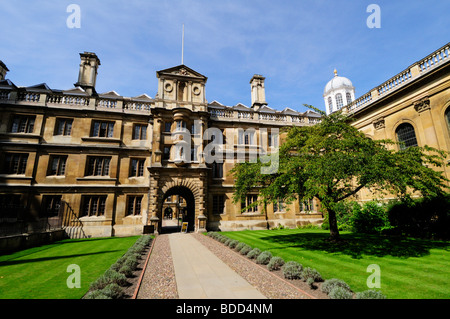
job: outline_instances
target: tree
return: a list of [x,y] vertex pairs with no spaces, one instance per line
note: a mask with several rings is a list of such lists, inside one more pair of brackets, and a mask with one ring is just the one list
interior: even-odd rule
[[339,233],[336,220],[335,205],[365,188],[385,194],[390,193],[406,201],[415,192],[427,198],[445,193],[449,183],[438,168],[444,165],[447,153],[430,147],[412,147],[399,151],[394,150],[394,142],[390,140],[372,140],[351,125],[351,118],[339,112],[328,115],[312,106],[304,105],[322,114],[321,122],[313,126],[293,127],[287,129],[287,138],[278,151],[277,170],[267,175],[261,170],[273,164],[274,155],[269,162],[266,158],[260,158],[255,162],[244,162],[236,164],[231,172],[236,180],[233,201],[240,202],[251,189],[259,188],[260,202],[269,203],[281,199],[288,203],[296,199],[304,201],[317,198],[328,215],[330,227],[330,239],[339,241]]

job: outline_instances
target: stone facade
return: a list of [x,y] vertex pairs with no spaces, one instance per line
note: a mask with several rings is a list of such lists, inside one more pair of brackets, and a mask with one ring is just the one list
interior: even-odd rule
[[[80,53],[81,62],[78,80],[72,90],[57,90],[49,88],[45,83],[30,87],[19,87],[7,78],[0,81],[0,142],[1,158],[0,187],[1,223],[36,222],[60,218],[69,236],[124,236],[140,234],[152,228],[157,232],[162,231],[164,203],[168,197],[177,195],[185,199],[184,219],[190,231],[253,229],[321,222],[323,216],[319,211],[319,203],[278,205],[241,212],[241,204],[232,203],[234,180],[228,173],[237,160],[271,152],[280,141],[277,129],[291,125],[314,125],[321,117],[315,112],[300,113],[287,108],[278,112],[266,105],[263,76],[255,75],[250,82],[253,106],[249,107],[240,104],[230,107],[216,101],[208,102],[205,93],[207,77],[183,65],[156,72],[158,83],[157,95],[153,98],[145,94],[135,97],[124,97],[115,92],[97,93],[95,87],[100,60],[93,52]],[[222,164],[211,162],[206,154],[224,153]],[[255,194],[249,194],[248,200],[253,201]],[[210,145],[214,138],[215,142],[212,151]],[[2,62],[3,70],[8,71]]]
[[[405,142],[405,147],[412,145],[424,146],[426,145],[449,152],[450,150],[450,43],[442,47],[375,88],[342,109],[354,119],[353,125],[367,136],[375,140],[388,139],[397,142]],[[380,194],[375,194],[366,188],[358,193],[357,199],[362,201],[380,197]],[[440,168],[446,178],[450,178],[450,167]],[[385,199],[393,198],[384,195]],[[402,146],[396,145],[397,150]]]
[[[128,236],[150,231],[162,232],[165,203],[169,197],[178,196],[185,200],[183,220],[191,231],[261,229],[282,225],[288,227],[311,223],[321,223],[323,218],[319,201],[269,204],[265,207],[242,209],[257,199],[257,191],[247,195],[245,203],[233,203],[234,179],[229,173],[237,161],[252,159],[259,155],[273,153],[282,141],[281,127],[313,125],[320,121],[320,115],[310,111],[300,113],[288,108],[279,112],[269,107],[265,99],[264,77],[256,74],[250,81],[252,105],[248,107],[240,103],[233,106],[226,106],[217,101],[208,102],[206,98],[207,77],[183,65],[156,72],[158,86],[155,98],[145,94],[135,97],[124,97],[115,92],[97,93],[95,87],[100,60],[93,52],[80,53],[81,60],[78,82],[69,90],[52,90],[45,83],[29,87],[19,87],[5,77],[9,69],[0,60],[0,230],[6,225],[28,224],[28,231],[41,222],[50,223],[59,218],[70,236]],[[400,140],[410,145],[427,145],[450,151],[450,79],[449,48],[447,44],[341,109],[355,119],[354,125],[370,138]],[[368,200],[379,196],[363,189],[357,196],[357,200]],[[449,179],[450,171],[446,167],[443,172]]]

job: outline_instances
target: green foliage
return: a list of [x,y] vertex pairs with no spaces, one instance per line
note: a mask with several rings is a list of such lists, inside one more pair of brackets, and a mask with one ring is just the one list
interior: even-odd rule
[[302,275],[302,265],[297,262],[293,261],[289,261],[285,263],[282,268],[284,277],[288,279],[300,279]]
[[107,276],[105,276],[104,274],[98,278],[93,282],[92,282],[90,286],[90,290],[98,290],[102,289],[112,282],[110,280]]
[[387,207],[387,213],[391,224],[393,228],[389,233],[399,235],[403,235],[412,237],[446,239],[450,239],[450,193],[444,195],[431,198],[421,198],[405,202],[397,201],[391,202]]
[[363,204],[362,208],[357,204],[353,206],[352,216],[349,217],[352,228],[355,232],[371,234],[380,233],[383,231],[391,228],[389,222],[388,215],[384,206],[380,203],[374,201],[370,201]]
[[123,297],[125,293],[121,287],[115,283],[113,283],[108,285],[100,291],[102,294],[112,299],[119,299]]
[[128,278],[130,278],[133,274],[133,269],[128,265],[122,265],[120,269],[117,271],[122,274],[123,274]]
[[84,297],[84,299],[121,299],[124,295],[123,287],[129,285],[127,278],[132,276],[134,270],[137,269],[141,255],[152,240],[152,237],[148,235],[144,235],[137,240],[132,247],[130,247],[124,255],[120,258],[101,276],[90,285],[90,290]]
[[274,270],[278,270],[283,266],[285,262],[284,261],[281,257],[275,256],[276,257],[272,257],[267,265],[268,270],[272,271]]
[[329,294],[332,289],[336,287],[340,287],[345,289],[349,291],[351,291],[351,290],[348,284],[341,280],[340,279],[332,278],[333,279],[328,279],[322,284],[321,289],[323,293]]
[[239,241],[237,240],[233,240],[229,242],[228,247],[232,249],[233,249],[238,245]]
[[374,290],[367,290],[365,291],[356,293],[356,299],[387,299],[385,295],[384,296],[381,292]]
[[137,257],[133,255],[131,256],[129,256],[127,260],[124,262],[124,266],[128,266],[131,270],[135,270],[137,267],[139,263],[138,261],[138,257]]
[[336,286],[332,288],[328,295],[330,298],[331,299],[353,299],[353,294],[347,289],[343,287],[339,286]]
[[367,137],[350,124],[351,119],[339,112],[327,115],[313,107],[307,106],[322,113],[321,123],[315,125],[287,128],[287,138],[278,151],[277,171],[270,174],[264,174],[263,169],[273,165],[272,161],[266,162],[259,159],[254,163],[245,162],[235,165],[231,172],[236,180],[233,199],[237,204],[252,190],[259,186],[259,201],[252,204],[270,203],[282,199],[286,202],[298,199],[303,201],[315,198],[319,199],[328,216],[331,237],[338,238],[339,234],[336,217],[336,204],[354,195],[360,190],[364,188],[391,194],[400,198],[409,198],[411,191],[418,192],[427,197],[443,194],[448,187],[447,180],[439,169],[432,168],[445,166],[446,152],[428,147],[412,147],[396,152],[392,146],[395,142],[387,140],[373,140]]
[[314,282],[318,282],[323,281],[322,277],[319,272],[315,269],[309,268],[311,267],[308,267],[304,268],[301,274],[302,279],[306,282],[309,278],[313,279]]
[[316,287],[314,285],[315,280],[314,279],[310,277],[311,278],[307,278],[306,282],[309,286],[311,289],[315,289]]
[[266,265],[271,261],[269,260],[273,257],[271,252],[267,251],[263,251],[256,259],[256,263],[264,265]]
[[246,244],[242,242],[239,242],[235,247],[234,249],[238,252],[243,248]]
[[240,251],[238,252],[242,255],[248,255],[248,254],[252,249],[252,247],[246,244],[244,244],[244,245]]
[[313,223],[309,223],[305,225],[299,225],[298,224],[297,229],[318,229],[322,228],[318,225],[312,224]]
[[261,250],[258,248],[253,248],[247,255],[248,258],[251,259],[255,259],[261,254]]
[[108,269],[104,274],[105,277],[108,282],[108,284],[113,283],[115,283],[123,287],[127,285],[128,283],[127,279],[125,275],[111,269]]
[[82,299],[112,299],[112,298],[104,294],[102,290],[95,290],[88,292],[84,298]]

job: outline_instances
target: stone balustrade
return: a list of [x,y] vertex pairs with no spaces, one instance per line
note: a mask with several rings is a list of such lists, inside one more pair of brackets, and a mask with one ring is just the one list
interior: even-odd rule
[[267,123],[273,123],[278,125],[307,124],[316,124],[320,122],[320,117],[310,117],[301,113],[297,115],[285,114],[278,111],[275,113],[270,113],[254,111],[247,111],[235,110],[231,107],[217,108],[210,105],[209,111],[211,119],[219,121],[237,121]]
[[89,98],[77,96],[67,95],[48,95],[47,98],[47,103],[52,104],[62,104],[69,105],[84,106],[88,106],[89,104]]
[[360,97],[348,105],[344,106],[343,110],[347,112],[352,113],[366,107],[379,99],[384,97],[389,94],[394,92],[406,84],[411,82],[439,66],[440,66],[449,62],[450,50],[450,42],[444,46],[429,55],[421,60],[415,63],[405,70],[399,73],[380,85]]

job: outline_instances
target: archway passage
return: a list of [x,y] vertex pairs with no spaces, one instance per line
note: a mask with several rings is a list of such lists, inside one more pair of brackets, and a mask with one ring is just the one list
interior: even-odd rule
[[163,196],[161,208],[161,233],[180,232],[182,223],[187,222],[188,224],[188,231],[194,231],[195,227],[195,198],[192,192],[189,188],[182,186],[176,186],[169,189]]

